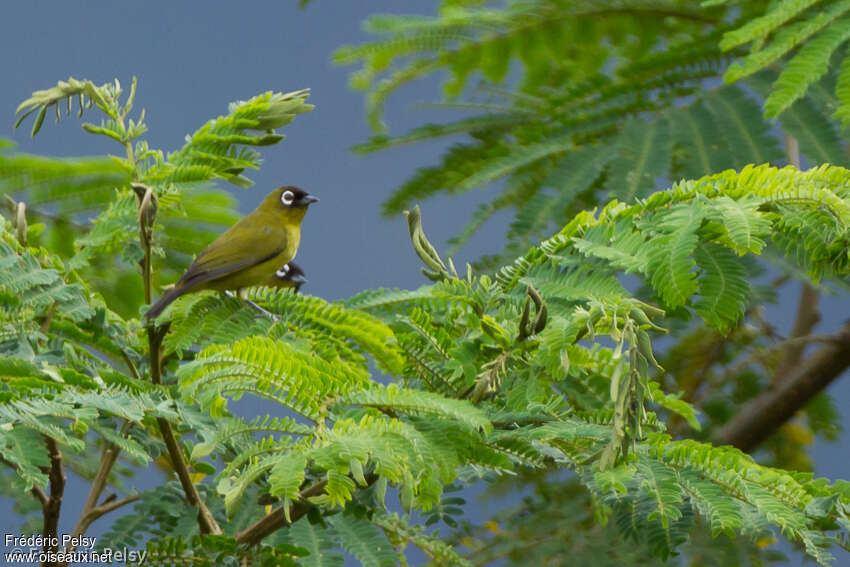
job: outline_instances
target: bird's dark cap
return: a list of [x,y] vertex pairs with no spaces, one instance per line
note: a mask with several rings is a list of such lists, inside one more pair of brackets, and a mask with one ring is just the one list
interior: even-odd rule
[[291,191],[295,197],[292,202],[292,206],[301,207],[306,207],[313,203],[319,202],[319,198],[311,194],[305,190],[295,186],[286,186],[279,188],[279,192]]

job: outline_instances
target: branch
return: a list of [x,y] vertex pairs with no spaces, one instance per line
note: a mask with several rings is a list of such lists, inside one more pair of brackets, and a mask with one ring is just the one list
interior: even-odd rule
[[606,8],[608,9],[591,10],[583,14],[589,16],[614,14],[637,15],[637,16],[646,15],[655,16],[659,18],[665,18],[669,17],[701,23],[708,24],[716,24],[717,20],[698,14],[666,9],[644,8]]
[[[156,421],[169,455],[172,468],[176,473],[189,503],[198,509],[197,519],[201,533],[206,533],[218,535],[223,533],[220,527],[199,494],[190,476],[182,450],[167,419],[159,416]],[[153,239],[153,229],[158,207],[157,200],[152,188],[140,183],[131,183],[131,187],[136,193],[139,209],[140,243],[144,252],[144,257],[141,263],[145,304],[150,304],[152,300],[152,279],[151,250]],[[154,322],[149,322],[147,329],[149,349],[151,383],[161,385],[161,344],[169,325],[156,326]],[[128,159],[133,163],[132,145],[127,142]]]
[[[107,444],[102,453],[97,471],[91,485],[89,493],[73,532],[74,537],[82,535],[85,533],[89,526],[97,517],[89,519],[90,514],[94,510],[102,492],[106,485],[111,470],[119,455],[120,449],[112,444]],[[66,546],[66,552],[73,552],[73,547],[69,550]]]
[[58,447],[56,440],[50,437],[45,437],[49,457],[51,465],[49,470],[50,490],[49,497],[42,507],[44,520],[42,534],[46,540],[43,551],[58,551],[58,545],[48,545],[46,542],[57,537],[58,533],[58,524],[66,477],[62,465],[62,455]]
[[[759,359],[767,359],[771,352],[785,349],[786,351],[792,348],[800,349],[801,352],[808,345],[814,343],[833,343],[837,344],[841,342],[841,335],[818,335],[811,334],[787,339],[773,344],[756,351],[748,357],[742,360],[725,370],[722,382],[726,382],[728,378],[738,373],[748,366],[754,364],[759,363],[765,366],[765,361]],[[794,369],[778,366],[774,378],[774,382],[778,382],[777,376],[788,370]]]
[[[156,420],[162,437],[167,449],[172,467],[176,473],[189,503],[193,506],[198,508],[198,523],[202,533],[219,534],[223,533],[220,527],[199,494],[192,480],[180,446],[167,419],[158,416]],[[152,384],[161,385],[161,369],[160,348],[166,327],[156,327],[152,325],[148,327],[148,333],[150,352],[151,378]]]
[[[110,501],[83,512],[75,528],[71,539],[68,545],[64,549],[64,554],[69,555],[73,553],[76,548],[75,543],[70,543],[76,540],[79,536],[83,535],[89,526],[99,518],[108,513],[127,504],[134,502],[140,499],[140,495],[136,494],[117,500]],[[68,562],[63,562],[58,565],[63,567],[67,566]]]
[[126,364],[133,378],[140,381],[140,376],[134,364],[128,355],[122,349],[121,353],[122,357]]
[[777,382],[774,389],[766,391],[751,401],[715,435],[715,442],[732,445],[746,452],[751,451],[768,438],[816,395],[842,374],[850,365],[850,323],[847,323],[835,336],[835,340],[825,345],[803,361],[794,369],[787,374],[781,382]]
[[[266,537],[282,527],[293,524],[306,514],[314,505],[307,499],[322,493],[327,484],[327,480],[322,480],[304,490],[299,493],[298,500],[291,505],[288,520],[284,512],[284,508],[287,504],[277,507],[265,516],[235,536],[238,544],[257,545]],[[366,487],[370,486],[378,480],[378,475],[369,472],[366,476]]]
[[[86,527],[102,516],[114,510],[136,501],[140,499],[140,495],[136,494],[118,500],[113,500],[95,507],[88,511],[88,513],[80,521],[85,521]],[[86,531],[84,530],[79,533],[75,530],[74,537],[81,535]],[[74,547],[71,547],[70,550],[66,548],[66,553],[73,552]]]
[[327,483],[325,479],[298,493],[300,499],[292,505],[289,511],[289,521],[285,517],[283,505],[276,508],[255,523],[236,535],[236,540],[238,544],[254,545],[259,544],[263,539],[283,526],[290,525],[305,515],[313,506],[307,499],[322,493]]
[[140,499],[140,495],[136,494],[118,500],[114,500],[96,507],[89,513],[93,516],[93,520],[98,518],[108,513],[125,505],[136,501]]
[[198,508],[198,521],[201,532],[218,535],[223,533],[220,527],[199,494],[191,478],[181,449],[168,421],[164,418],[158,417],[157,421],[160,431],[167,448],[172,466],[176,473],[190,505]]

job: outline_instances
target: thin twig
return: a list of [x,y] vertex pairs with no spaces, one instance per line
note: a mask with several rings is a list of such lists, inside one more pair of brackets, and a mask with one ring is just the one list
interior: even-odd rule
[[[198,522],[202,533],[221,534],[222,530],[200,496],[192,480],[181,449],[168,420],[159,416],[156,420],[162,437],[167,449],[172,467],[176,473],[190,505],[198,508]],[[164,328],[150,325],[148,331],[150,354],[151,382],[156,385],[161,385],[161,369],[160,348],[164,332]]]
[[[114,500],[92,508],[84,512],[80,517],[68,544],[63,550],[65,555],[71,555],[77,547],[75,543],[78,537],[83,535],[92,523],[104,515],[116,509],[136,501],[140,499],[140,495],[135,494],[119,500]],[[68,562],[62,562],[60,566],[67,566]]]
[[40,327],[40,334],[46,334],[49,330],[56,308],[58,302],[53,302],[48,310],[45,318]]
[[[84,535],[91,523],[103,514],[98,515],[94,517],[90,517],[103,491],[107,484],[109,475],[121,451],[119,446],[107,442],[102,451],[98,467],[82,510],[72,533],[72,541],[78,536]],[[133,426],[133,422],[125,421],[119,431],[120,436],[126,435]],[[72,553],[76,546],[69,542],[64,550],[66,554]]]
[[[115,500],[96,507],[90,510],[86,518],[87,522],[89,525],[102,516],[114,510],[141,499],[139,494],[135,494],[119,500]],[[83,535],[74,533],[74,535]]]
[[121,350],[122,357],[134,379],[141,380],[140,375],[137,369],[127,353]]
[[[99,506],[95,505],[105,487],[110,472],[120,453],[120,448],[108,442],[101,455],[98,470],[92,482],[88,496],[74,529],[70,541],[63,550],[66,555],[72,553],[77,547],[75,543],[78,537],[83,535],[94,521],[108,512],[133,501],[138,500],[139,496],[135,495]],[[132,425],[126,421],[120,432],[125,433]],[[67,566],[68,562],[60,562],[58,566],[63,567]]]

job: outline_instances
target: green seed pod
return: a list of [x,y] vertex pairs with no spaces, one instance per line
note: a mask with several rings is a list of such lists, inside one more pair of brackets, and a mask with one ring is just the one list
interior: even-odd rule
[[31,136],[34,137],[38,132],[40,130],[46,115],[47,107],[43,106],[39,111],[34,122],[33,127],[31,132]]

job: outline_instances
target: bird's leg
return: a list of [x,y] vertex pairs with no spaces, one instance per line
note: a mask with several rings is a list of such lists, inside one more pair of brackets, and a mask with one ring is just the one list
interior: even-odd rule
[[[243,292],[244,288],[240,288],[238,292],[238,297],[264,315],[270,318],[275,321],[279,320],[278,316],[265,309],[254,302],[244,297]],[[230,291],[223,292],[229,297],[236,298],[237,295]]]

